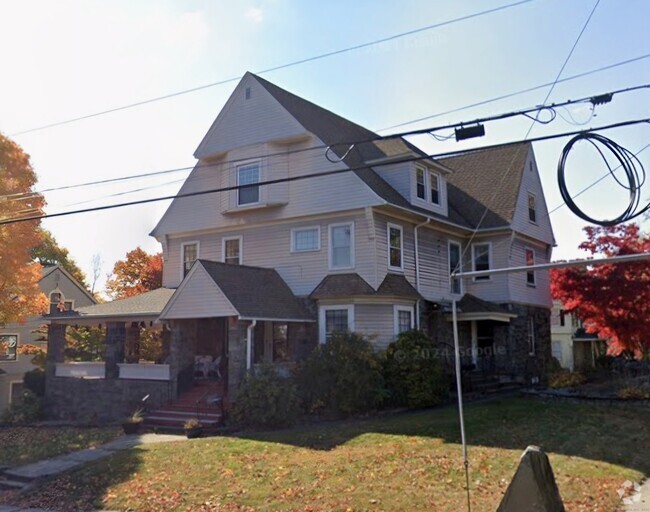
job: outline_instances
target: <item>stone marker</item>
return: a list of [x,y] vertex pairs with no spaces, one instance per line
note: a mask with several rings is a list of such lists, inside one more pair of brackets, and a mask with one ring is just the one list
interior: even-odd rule
[[524,452],[517,470],[496,512],[561,512],[565,511],[548,457],[540,447],[530,445]]

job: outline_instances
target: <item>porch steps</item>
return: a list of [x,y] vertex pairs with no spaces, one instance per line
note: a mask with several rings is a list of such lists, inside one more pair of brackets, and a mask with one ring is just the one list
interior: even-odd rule
[[486,375],[478,371],[473,371],[463,377],[464,393],[479,396],[488,396],[512,393],[522,389],[522,384],[518,382],[509,380],[504,382],[497,375]]
[[[218,388],[212,384],[199,382],[191,389],[183,393],[175,400],[164,406],[145,414],[143,423],[144,429],[155,430],[182,431],[185,422],[191,419],[199,419],[206,429],[216,428],[223,424],[223,403]],[[197,400],[201,402],[197,409]]]

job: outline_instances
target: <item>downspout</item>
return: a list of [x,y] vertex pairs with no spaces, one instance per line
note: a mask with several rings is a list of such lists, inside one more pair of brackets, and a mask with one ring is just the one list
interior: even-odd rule
[[[420,294],[420,277],[419,254],[418,229],[421,227],[430,223],[431,219],[427,217],[426,221],[416,225],[414,229],[415,257],[414,256],[416,279],[416,291]],[[416,328],[420,329],[420,299],[418,298],[416,305],[416,313],[415,317],[416,321],[415,324]]]
[[253,330],[257,324],[257,320],[253,319],[251,323],[247,328],[247,333],[246,356],[246,371],[250,371],[252,364],[252,352]]

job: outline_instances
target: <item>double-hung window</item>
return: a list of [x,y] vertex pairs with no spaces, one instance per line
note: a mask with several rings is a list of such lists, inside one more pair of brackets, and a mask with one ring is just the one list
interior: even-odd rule
[[404,332],[411,331],[414,327],[414,320],[413,307],[409,306],[394,306],[394,332],[396,336]]
[[462,271],[461,258],[461,244],[449,241],[449,263],[450,285],[450,292],[459,295],[462,293],[461,280],[457,278],[452,280],[451,276],[454,273],[458,273]]
[[329,226],[329,250],[330,268],[335,269],[350,268],[354,267],[354,223],[346,223],[344,224],[334,224]]
[[439,174],[430,170],[425,170],[425,168],[417,165],[415,170],[416,176],[416,194],[417,198],[437,206],[441,205],[441,179]]
[[[473,271],[481,271],[490,270],[491,266],[491,247],[489,243],[478,243],[472,245],[472,249]],[[474,280],[477,281],[490,280],[490,275],[475,277]]]
[[315,227],[300,228],[292,229],[291,234],[291,252],[301,252],[320,251],[320,228],[317,226]]
[[536,223],[536,206],[535,195],[529,192],[528,195],[528,211],[529,221],[533,223]]
[[[525,257],[527,266],[531,266],[535,265],[535,253],[533,249],[529,248],[525,248]],[[527,284],[531,286],[535,286],[536,282],[535,270],[530,271],[526,272],[526,280]]]
[[242,236],[234,237],[224,238],[222,244],[223,262],[225,263],[238,265],[242,264]]
[[334,333],[353,331],[354,318],[353,305],[337,305],[335,306],[322,306],[320,310],[319,320],[320,326],[320,338],[321,342],[329,341]]
[[237,186],[246,186],[242,188],[238,188],[238,205],[242,206],[259,203],[260,197],[259,185],[254,185],[259,183],[260,179],[260,166],[259,162],[255,162],[242,165],[237,167]]
[[62,293],[58,292],[51,292],[50,295],[50,309],[49,314],[54,315],[60,312],[71,311],[73,307],[73,301],[66,301]]
[[389,260],[388,268],[395,270],[403,270],[403,230],[401,226],[389,223],[387,227]]
[[184,278],[187,274],[195,261],[199,258],[199,246],[198,242],[188,242],[181,245],[182,259],[182,277]]

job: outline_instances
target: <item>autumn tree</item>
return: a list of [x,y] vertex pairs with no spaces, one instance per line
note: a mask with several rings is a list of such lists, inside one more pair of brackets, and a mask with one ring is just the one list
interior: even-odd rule
[[114,266],[112,275],[106,284],[106,292],[115,299],[118,299],[130,297],[162,287],[162,272],[163,266],[162,253],[153,254],[149,254],[139,247],[137,248],[127,253],[125,260],[118,261]]
[[[40,292],[38,284],[41,277],[41,265],[31,259],[31,250],[41,242],[41,234],[38,220],[0,224],[0,326],[12,322],[23,321],[26,317],[42,313],[48,306],[46,297]],[[32,191],[37,179],[30,163],[29,158],[19,146],[9,139],[0,134],[0,220],[25,218],[41,214],[44,203],[43,196]]]
[[59,245],[51,232],[43,228],[39,228],[41,233],[41,242],[32,249],[32,258],[40,263],[44,266],[49,265],[59,265],[64,268],[67,272],[83,286],[88,289],[85,274],[77,265],[73,258],[69,255],[69,251]]
[[[553,297],[563,303],[565,310],[574,314],[582,320],[588,333],[596,333],[599,337],[610,340],[609,351],[614,356],[626,351],[640,357],[650,351],[650,261],[642,260],[634,262],[564,268],[551,270],[551,289]],[[642,233],[636,223],[611,227],[584,227],[588,239],[578,247],[597,257],[610,257],[650,252],[650,237]]]

